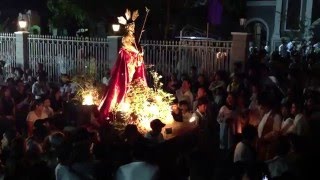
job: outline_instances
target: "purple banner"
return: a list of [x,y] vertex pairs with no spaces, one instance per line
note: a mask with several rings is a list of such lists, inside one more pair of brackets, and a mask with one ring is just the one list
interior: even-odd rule
[[220,25],[222,20],[222,16],[223,8],[221,1],[222,0],[209,0],[208,3],[208,22],[214,25]]

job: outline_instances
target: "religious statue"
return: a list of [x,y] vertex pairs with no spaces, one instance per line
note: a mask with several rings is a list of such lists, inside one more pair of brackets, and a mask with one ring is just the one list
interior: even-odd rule
[[127,8],[125,16],[118,17],[119,23],[125,26],[125,33],[122,39],[122,47],[120,48],[117,60],[111,72],[111,77],[109,83],[108,89],[107,89],[100,105],[99,106],[99,110],[102,115],[102,119],[107,118],[117,104],[118,105],[124,102],[128,89],[128,87],[132,81],[139,80],[143,82],[146,86],[145,68],[143,60],[143,53],[138,49],[134,34],[135,30],[135,21],[139,15],[137,10],[131,13]]

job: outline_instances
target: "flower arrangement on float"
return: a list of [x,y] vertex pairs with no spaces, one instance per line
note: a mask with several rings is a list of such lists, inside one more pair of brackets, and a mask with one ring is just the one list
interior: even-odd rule
[[150,73],[153,79],[153,86],[151,87],[146,86],[143,82],[138,79],[130,83],[128,92],[123,103],[117,104],[113,110],[114,115],[116,116],[117,112],[121,112],[121,115],[116,117],[113,123],[118,129],[123,130],[127,124],[136,124],[141,133],[146,133],[150,128],[150,121],[157,118],[161,120],[165,124],[169,125],[173,123],[173,118],[171,114],[171,107],[170,105],[174,99],[173,95],[164,91],[162,88],[163,84],[159,80],[163,77],[153,70],[150,70]]
[[85,75],[78,75],[72,78],[72,82],[76,83],[77,87],[77,92],[74,98],[76,100],[82,103],[82,105],[94,105],[98,106],[100,104],[101,100],[102,88],[98,86],[94,77],[94,75],[87,74]]

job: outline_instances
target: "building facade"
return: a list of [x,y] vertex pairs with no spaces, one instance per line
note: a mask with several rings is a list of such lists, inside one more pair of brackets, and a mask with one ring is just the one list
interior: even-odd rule
[[314,0],[247,0],[247,19],[245,27],[248,32],[252,33],[253,37],[253,44],[259,48],[261,48],[266,45],[267,45],[273,50],[281,44],[281,38],[285,37],[291,40],[298,39],[306,38],[311,35],[309,30],[313,20],[312,16],[317,16],[312,11],[316,5],[318,1]]

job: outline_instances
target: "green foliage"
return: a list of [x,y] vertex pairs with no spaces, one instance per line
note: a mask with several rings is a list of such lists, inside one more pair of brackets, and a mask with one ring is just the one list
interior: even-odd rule
[[36,32],[40,34],[41,34],[41,28],[37,25],[32,25],[34,26],[30,27],[29,32],[33,34]]
[[71,0],[48,0],[47,5],[48,8],[51,13],[50,24],[54,27],[59,28],[63,28],[67,27],[68,23],[75,21],[79,26],[83,25],[85,21],[87,18],[87,13],[75,2]]
[[[145,127],[149,125],[150,120],[157,118],[166,123],[170,123],[172,119],[171,113],[170,104],[174,99],[173,95],[162,90],[163,85],[160,81],[161,77],[156,71],[150,71],[153,78],[154,84],[153,88],[146,86],[144,82],[138,79],[131,82],[126,96],[125,101],[130,107],[124,111],[124,107],[121,105],[116,106],[114,110],[116,112],[122,111],[124,117],[120,118],[120,123],[117,118],[115,123],[121,131],[127,124],[136,124],[141,132],[146,132],[148,128]],[[125,121],[122,120],[125,119]]]
[[74,100],[76,100],[80,102],[83,102],[85,96],[90,94],[93,98],[93,101],[95,105],[99,105],[101,100],[101,94],[103,94],[103,88],[97,84],[96,79],[95,81],[95,76],[90,74],[84,74],[80,75],[77,75],[73,77],[71,81],[77,84],[77,88],[78,86],[76,97],[75,95]]

